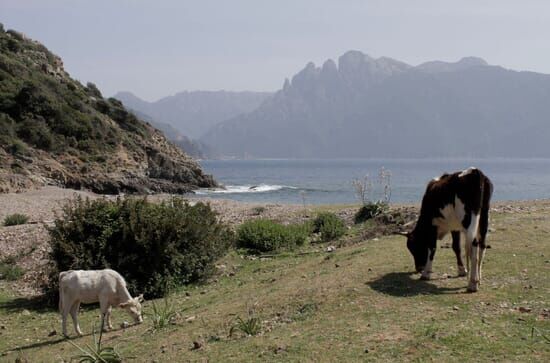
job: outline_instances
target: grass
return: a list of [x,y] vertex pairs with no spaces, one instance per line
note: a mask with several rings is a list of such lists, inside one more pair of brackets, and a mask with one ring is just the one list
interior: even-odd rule
[[[286,253],[274,258],[247,258],[232,252],[218,262],[232,268],[234,275],[220,274],[204,285],[193,285],[172,294],[170,300],[174,310],[186,312],[171,328],[149,333],[151,322],[126,328],[104,334],[106,344],[117,347],[117,351],[129,361],[195,361],[206,360],[215,362],[312,361],[457,361],[550,362],[550,283],[548,278],[550,270],[550,202],[538,202],[532,210],[492,214],[492,229],[488,242],[493,247],[487,251],[481,290],[474,294],[466,293],[466,278],[457,278],[454,254],[450,248],[438,248],[434,265],[434,280],[419,281],[402,236],[391,236],[342,247],[329,254],[321,252],[308,254]],[[0,288],[0,324],[6,327],[0,331],[0,360],[12,361],[21,353],[30,361],[61,361],[80,353],[70,343],[56,335],[48,338],[48,332],[61,329],[59,314],[17,296],[11,290]],[[232,337],[228,334],[239,317],[255,318],[262,326],[257,335],[245,333]],[[82,331],[90,333],[99,313],[96,306],[80,313]],[[117,309],[113,313],[114,322],[126,319],[125,313]],[[78,338],[73,341],[81,346],[88,338]],[[152,308],[152,301],[146,301],[145,309]],[[247,328],[256,324],[243,319]],[[446,239],[438,245],[445,246],[451,243]],[[354,226],[349,233],[360,235]],[[255,315],[248,315],[252,305]]]
[[3,221],[4,226],[10,226],[26,224],[28,222],[29,218],[27,215],[23,214],[15,213],[16,214],[7,215],[4,220],[4,223]]
[[161,304],[159,304],[154,301],[151,302],[152,309],[152,313],[149,314],[152,323],[152,327],[153,331],[156,331],[165,328],[171,324],[173,324],[177,315],[177,313],[170,299],[166,296]]

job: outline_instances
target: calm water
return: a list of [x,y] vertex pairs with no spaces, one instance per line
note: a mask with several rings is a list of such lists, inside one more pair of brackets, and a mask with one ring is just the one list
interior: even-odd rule
[[382,195],[381,188],[377,187],[378,170],[383,167],[391,172],[391,202],[419,202],[425,189],[426,184],[430,179],[443,173],[461,170],[471,166],[476,166],[489,176],[495,185],[494,200],[518,200],[550,198],[550,159],[440,159],[436,160],[366,159],[347,159],[343,160],[206,160],[200,162],[207,173],[213,174],[216,179],[226,186],[226,190],[200,190],[199,194],[220,198],[227,198],[243,201],[289,203],[301,203],[304,194],[307,204],[329,204],[357,202],[352,182],[353,178],[363,178],[367,173],[374,183],[373,199],[379,199]]

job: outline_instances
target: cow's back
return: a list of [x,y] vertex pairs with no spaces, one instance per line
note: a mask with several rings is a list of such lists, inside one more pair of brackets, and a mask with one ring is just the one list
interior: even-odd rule
[[91,303],[99,301],[99,296],[103,294],[107,295],[116,293],[118,280],[123,278],[114,270],[104,269],[106,270],[74,270],[62,272],[60,274],[60,290],[63,294],[76,297],[80,301],[83,303]]

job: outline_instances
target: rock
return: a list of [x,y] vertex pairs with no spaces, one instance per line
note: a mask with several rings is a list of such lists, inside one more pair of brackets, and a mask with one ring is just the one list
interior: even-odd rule
[[336,247],[332,245],[330,247],[329,245],[326,249],[326,252],[334,252],[336,249]]
[[190,316],[184,320],[187,321],[185,322],[192,323],[196,318],[196,316]]
[[120,325],[121,328],[124,329],[128,328],[130,324],[126,321],[123,321]]
[[185,294],[185,296],[190,297],[191,295],[189,291],[186,291]]
[[453,308],[452,309],[456,311],[460,310],[461,309],[457,306],[453,306]]
[[532,309],[528,307],[519,307],[519,312],[526,313],[528,313],[532,311]]
[[24,316],[30,316],[31,314],[29,310],[25,309],[20,313]]
[[364,353],[369,353],[369,350],[367,346],[364,350]]
[[335,267],[337,268],[341,266],[337,263],[335,263]]
[[203,346],[202,342],[198,341],[193,341],[193,347],[190,349],[195,350],[197,350],[202,348]]
[[48,337],[51,337],[57,335],[57,331],[55,330],[51,331],[48,335]]

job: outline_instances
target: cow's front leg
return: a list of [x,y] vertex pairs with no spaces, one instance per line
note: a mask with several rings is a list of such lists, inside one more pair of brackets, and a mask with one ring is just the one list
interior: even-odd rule
[[452,247],[457,259],[457,264],[458,276],[466,276],[467,274],[467,270],[464,265],[462,259],[461,253],[460,238],[460,233],[459,231],[451,232],[452,236]]
[[111,317],[112,315],[112,308],[110,305],[108,309],[107,308],[106,318],[107,326],[108,330],[112,330],[113,328]]
[[435,255],[436,247],[434,244],[431,248],[428,248],[428,254],[427,261],[421,275],[421,280],[429,280],[431,279],[432,269],[433,260]]
[[110,318],[109,313],[110,308],[111,308],[106,299],[102,299],[100,296],[100,302],[101,322],[101,327],[104,333],[105,332],[109,330],[108,326]]

